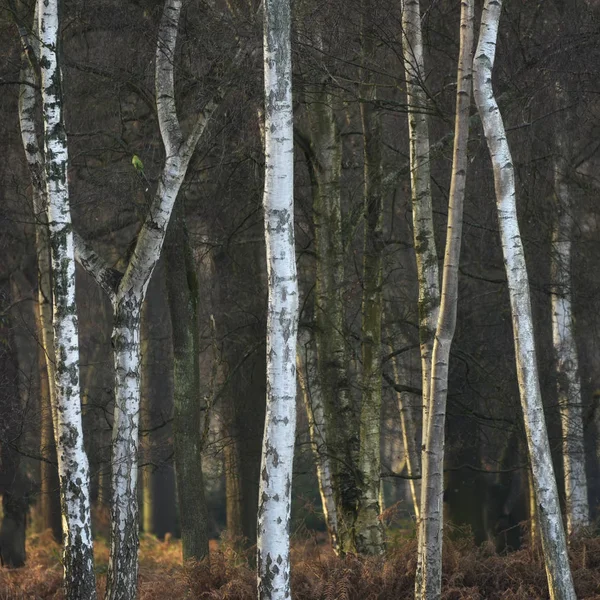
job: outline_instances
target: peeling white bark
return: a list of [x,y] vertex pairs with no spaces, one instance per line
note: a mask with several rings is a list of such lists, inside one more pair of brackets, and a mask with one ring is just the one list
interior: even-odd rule
[[309,330],[303,328],[298,335],[297,362],[298,379],[303,395],[308,418],[310,438],[317,470],[317,476],[325,521],[329,534],[332,547],[337,554],[338,548],[338,535],[337,512],[334,495],[331,461],[328,452],[327,435],[325,421],[324,405],[318,372],[318,363],[314,340]]
[[474,64],[474,93],[493,165],[499,224],[511,304],[517,373],[531,464],[546,569],[551,599],[572,600],[576,598],[568,560],[568,556],[548,438],[538,377],[528,277],[517,217],[514,170],[503,121],[492,89],[492,73],[502,4],[502,0],[485,0]]
[[455,330],[458,302],[458,286],[464,200],[467,170],[467,148],[469,129],[469,114],[471,95],[474,0],[461,0],[461,28],[457,83],[454,147],[449,203],[447,231],[440,310],[433,349],[430,388],[428,430],[424,435],[427,450],[423,453],[421,506],[422,510],[421,549],[422,555],[418,563],[421,568],[417,573],[415,598],[420,599],[437,599],[441,593],[442,571],[444,464],[446,410],[450,353]]
[[258,595],[261,600],[283,600],[291,597],[289,539],[292,475],[296,419],[296,344],[298,313],[298,291],[294,239],[292,72],[291,65],[291,17],[289,0],[265,0],[263,14],[265,117],[265,183],[263,200],[268,276],[267,343],[267,388],[266,411],[259,492],[257,556],[257,573]]
[[557,201],[557,211],[552,234],[551,275],[553,285],[551,298],[552,306],[552,327],[558,387],[558,398],[561,418],[563,449],[563,459],[566,502],[567,530],[569,538],[589,524],[588,488],[585,467],[584,434],[582,411],[581,384],[579,374],[579,363],[574,331],[571,296],[571,255],[573,224],[572,205],[568,180],[570,154],[568,93],[558,81],[556,87],[556,108],[563,111],[555,123],[555,143],[554,176]]
[[[67,600],[96,597],[92,546],[89,487],[89,467],[83,444],[79,376],[79,347],[75,292],[75,263],[67,178],[68,160],[66,133],[63,120],[61,90],[61,76],[57,56],[59,33],[58,0],[41,0],[38,4],[42,103],[44,125],[45,175],[49,237],[51,251],[54,337],[56,408],[56,442],[62,507],[65,590]],[[26,125],[23,134],[31,138],[25,147],[30,166],[38,151],[35,130]],[[29,124],[33,125],[33,109],[28,112]],[[24,116],[30,107],[22,107]]]

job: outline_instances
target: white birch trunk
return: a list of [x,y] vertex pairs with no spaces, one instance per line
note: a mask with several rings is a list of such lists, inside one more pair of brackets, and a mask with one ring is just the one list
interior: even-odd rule
[[[554,177],[557,200],[557,211],[552,234],[551,275],[553,285],[551,298],[552,306],[552,327],[558,387],[558,397],[562,430],[564,476],[566,500],[567,531],[569,538],[589,525],[588,489],[585,468],[584,433],[582,409],[581,384],[579,374],[579,361],[574,333],[571,296],[571,253],[573,225],[572,208],[568,179],[568,172],[571,153],[569,136],[571,119],[567,113],[564,118],[558,118],[555,127],[555,144]],[[556,87],[557,110],[568,111],[568,94],[558,81]]]
[[471,95],[474,0],[461,0],[461,28],[457,83],[455,129],[452,174],[450,190],[447,231],[440,310],[433,350],[430,389],[430,407],[427,431],[424,435],[426,442],[426,450],[423,454],[421,507],[422,511],[421,547],[422,555],[419,561],[415,588],[417,600],[436,599],[441,596],[442,570],[444,464],[446,406],[447,398],[450,351],[456,325],[460,255],[467,168],[467,148],[469,129],[469,114]]
[[410,164],[414,241],[419,291],[419,326],[422,366],[423,414],[423,445],[425,447],[429,407],[431,360],[440,304],[440,294],[438,260],[434,236],[430,172],[430,161],[429,132],[427,114],[427,97],[424,90],[425,72],[419,0],[403,0],[402,9],[402,29],[403,53],[407,90],[408,117],[410,148]]
[[298,313],[298,291],[294,239],[292,73],[291,64],[291,14],[289,0],[265,0],[263,14],[265,117],[265,184],[263,201],[268,278],[267,340],[267,388],[266,411],[259,493],[257,555],[257,579],[259,600],[283,600],[291,597],[289,536],[292,476],[296,419],[296,344]]
[[540,526],[540,532],[551,600],[572,600],[576,599],[568,559],[567,550],[548,438],[538,377],[528,277],[517,217],[514,170],[503,121],[492,89],[492,75],[502,0],[485,0],[478,43],[474,61],[474,93],[493,165],[499,224],[511,304],[517,373],[529,451]]
[[362,278],[363,287],[361,315],[362,394],[360,412],[360,445],[358,463],[359,478],[355,532],[357,551],[363,554],[375,555],[384,553],[384,535],[379,502],[380,480],[382,377],[381,352],[381,339],[383,304],[382,290],[383,280],[383,207],[381,149],[381,117],[379,111],[374,109],[373,104],[377,97],[377,87],[373,81],[371,70],[376,61],[376,49],[373,39],[373,31],[366,19],[368,14],[375,11],[375,6],[368,0],[363,0],[364,19],[361,43],[362,53],[361,85],[363,101],[360,105],[363,136],[364,174],[364,217],[365,227]]
[[317,470],[317,476],[325,521],[330,538],[331,546],[338,553],[338,535],[337,512],[333,488],[333,479],[331,461],[328,454],[327,433],[325,423],[324,405],[318,372],[318,360],[311,332],[305,329],[298,334],[297,363],[298,379],[304,399],[309,425],[309,433]]
[[[38,316],[47,372],[53,426],[56,431],[56,404],[55,369],[52,312],[51,262],[47,207],[45,167],[43,154],[38,142],[38,128],[36,122],[36,115],[38,108],[38,95],[36,91],[36,75],[31,60],[39,61],[39,42],[22,30],[23,58],[23,67],[21,73],[21,83],[19,95],[19,121],[22,141],[32,182],[32,194],[35,224],[36,249],[38,268]],[[38,8],[36,4],[33,30],[36,31],[38,26]]]
[[[123,275],[110,268],[79,236],[75,236],[78,261],[94,278],[111,299],[114,316],[112,342],[114,350],[115,378],[115,404],[113,428],[112,465],[111,538],[106,593],[107,600],[132,600],[136,597],[138,565],[138,533],[137,466],[140,395],[140,328],[141,310],[150,278],[159,259],[173,207],[195,148],[224,95],[224,87],[220,88],[199,114],[188,138],[184,140],[176,110],[174,84],[174,61],[179,19],[182,5],[181,0],[166,0],[158,35],[155,77],[157,112],[166,158],[153,201],[139,235],[131,258]],[[242,56],[239,52],[235,60],[236,65]]]
[[65,589],[66,600],[94,599],[96,595],[91,528],[88,461],[84,450],[79,381],[79,349],[75,292],[75,261],[67,179],[68,157],[66,133],[63,120],[61,90],[61,76],[57,58],[59,34],[58,0],[40,0],[38,5],[39,17],[40,62],[43,118],[44,122],[45,170],[49,234],[53,279],[53,298],[54,350],[56,365],[55,389],[57,454],[62,506]]
[[[425,72],[419,0],[402,0],[402,34],[404,66],[407,85],[408,123],[409,127],[411,188],[414,238],[419,294],[418,304],[422,375],[422,451],[421,464],[425,459],[429,415],[431,366],[434,338],[438,319],[440,298],[438,261],[434,235],[430,173],[430,155],[428,122],[426,113],[427,100],[424,88]],[[423,509],[418,524],[418,552],[416,582],[416,591],[420,593],[423,544],[424,537],[422,531]],[[421,482],[422,490],[426,483],[422,476]]]

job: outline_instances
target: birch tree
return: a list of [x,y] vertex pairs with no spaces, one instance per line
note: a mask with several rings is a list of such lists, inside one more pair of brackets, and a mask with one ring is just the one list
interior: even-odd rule
[[423,446],[427,445],[425,437],[428,430],[429,398],[431,374],[431,363],[434,340],[438,318],[440,298],[438,260],[434,236],[430,172],[430,152],[429,131],[427,115],[427,97],[424,89],[425,71],[419,0],[403,0],[402,9],[402,36],[404,65],[406,80],[410,153],[410,170],[414,241],[416,258],[419,295],[418,307],[419,315],[419,330],[421,350],[423,402]]
[[137,453],[140,399],[140,326],[141,310],[150,278],[159,259],[172,209],[196,146],[224,94],[224,88],[220,88],[200,112],[188,136],[184,138],[175,105],[174,60],[179,21],[182,5],[181,0],[166,0],[159,29],[155,65],[156,106],[161,136],[165,150],[165,162],[148,214],[137,237],[133,253],[123,273],[115,271],[80,237],[76,235],[76,247],[78,260],[110,298],[113,309],[113,325],[112,342],[114,350],[115,380],[115,405],[113,427],[112,460],[111,539],[106,595],[107,600],[134,599],[137,587],[138,555]]
[[303,328],[298,335],[297,362],[298,379],[305,405],[308,419],[310,439],[317,470],[317,477],[325,521],[329,535],[332,548],[339,554],[337,506],[335,502],[332,463],[328,450],[328,443],[323,396],[318,371],[318,359],[315,347],[316,343],[310,330]]
[[259,492],[257,556],[258,597],[262,600],[283,600],[291,597],[289,535],[292,476],[296,419],[296,344],[298,312],[298,290],[294,243],[292,71],[291,64],[291,13],[289,0],[265,0],[263,11],[264,83],[265,103],[265,180],[263,202],[268,281],[267,334],[267,385],[266,412]]
[[[328,68],[324,66],[322,75],[310,92],[307,114],[308,132],[306,143],[301,144],[306,155],[311,179],[315,241],[316,282],[315,287],[315,330],[313,335],[316,345],[318,388],[322,401],[325,437],[318,446],[322,462],[326,455],[330,465],[337,519],[335,552],[339,554],[355,551],[354,525],[356,520],[356,508],[357,488],[354,470],[358,457],[359,440],[357,410],[351,394],[348,373],[348,354],[345,337],[345,321],[344,288],[345,278],[341,199],[342,144],[335,114],[336,98],[331,86]],[[316,26],[315,45],[319,61],[324,61],[324,24],[319,22]],[[303,142],[302,136],[296,130],[296,138]]]
[[[425,71],[419,0],[402,0],[402,36],[404,68],[406,80],[410,153],[410,172],[414,243],[417,267],[419,332],[421,352],[422,388],[422,463],[426,453],[429,411],[432,352],[439,311],[440,295],[438,262],[434,236],[430,172],[429,130],[426,112],[427,102],[424,86]],[[419,509],[418,548],[416,583],[417,596],[420,592],[423,548],[423,510]],[[422,478],[422,495],[427,482]]]
[[433,350],[430,386],[428,430],[424,435],[427,450],[423,453],[421,511],[422,524],[420,547],[422,554],[418,562],[422,570],[417,573],[415,597],[419,599],[439,598],[441,591],[442,569],[444,466],[446,404],[447,400],[450,350],[456,326],[460,253],[462,232],[462,222],[467,170],[467,148],[469,129],[469,114],[471,95],[474,0],[461,0],[460,44],[457,83],[454,147],[449,202],[446,244],[441,295],[441,302]]
[[537,367],[528,277],[523,247],[517,217],[514,169],[502,117],[493,92],[492,75],[502,4],[502,0],[486,0],[483,8],[479,38],[474,61],[474,93],[493,167],[500,234],[510,297],[517,373],[537,505],[541,539],[551,600],[572,600],[576,599],[569,563],[541,396]]
[[[365,231],[362,275],[363,285],[361,316],[362,392],[360,418],[360,448],[358,466],[361,477],[359,488],[356,528],[356,546],[358,551],[365,554],[381,554],[384,550],[383,522],[379,517],[381,416],[382,386],[381,342],[383,293],[383,204],[381,146],[381,113],[372,105],[377,96],[377,88],[371,76],[371,67],[375,60],[375,47],[372,28],[363,21],[362,42],[362,62],[361,84],[363,100],[360,105],[363,134],[364,180],[364,213]],[[366,15],[374,12],[374,4],[365,0],[363,10]]]
[[[65,593],[66,599],[96,598],[92,543],[89,488],[89,470],[87,457],[84,450],[79,379],[79,348],[75,288],[75,262],[67,177],[68,161],[67,137],[64,124],[60,66],[58,60],[59,25],[58,0],[40,0],[38,6],[39,24],[41,92],[44,129],[44,177],[47,205],[48,234],[52,271],[53,331],[55,370],[55,430],[63,522],[63,554]],[[31,172],[38,175],[41,161],[34,124],[35,101],[28,90],[21,98],[21,128]]]
[[588,489],[585,467],[584,434],[578,352],[575,339],[571,295],[571,255],[573,226],[572,203],[568,174],[571,155],[571,142],[569,138],[572,128],[568,94],[564,82],[559,80],[555,85],[556,109],[560,111],[555,122],[555,133],[554,179],[556,199],[556,214],[552,234],[551,274],[552,282],[552,327],[557,377],[558,395],[562,432],[564,477],[566,501],[567,530],[569,537],[589,524]]
[[[39,81],[38,65],[39,61],[39,40],[24,28],[19,27],[23,51],[19,100],[19,122],[22,142],[31,178],[33,207],[35,224],[35,238],[37,262],[37,299],[38,327],[41,344],[39,355],[40,379],[41,425],[40,452],[49,462],[43,461],[40,466],[42,513],[45,526],[51,527],[58,542],[62,537],[60,514],[60,501],[55,490],[58,489],[58,474],[56,468],[50,461],[56,461],[55,433],[57,425],[54,344],[52,313],[52,291],[50,245],[48,224],[43,151],[39,146],[36,116],[39,105],[37,89]],[[34,32],[38,22],[38,13],[36,4],[33,27]]]

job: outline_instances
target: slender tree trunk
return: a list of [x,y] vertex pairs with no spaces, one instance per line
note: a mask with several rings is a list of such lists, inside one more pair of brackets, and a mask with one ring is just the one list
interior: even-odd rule
[[[425,72],[419,0],[402,0],[402,36],[404,65],[407,89],[408,119],[410,147],[410,164],[414,243],[416,259],[419,294],[418,306],[421,353],[423,418],[422,423],[422,464],[427,441],[431,371],[431,360],[438,317],[440,298],[438,261],[434,235],[430,175],[430,160],[429,133],[427,115],[427,98],[424,88]],[[417,596],[421,593],[423,544],[423,511],[421,507],[418,528],[418,553],[416,583]],[[422,477],[422,490],[426,483]]]
[[290,580],[289,528],[296,417],[296,343],[298,312],[298,290],[295,257],[294,234],[292,75],[291,60],[291,16],[289,0],[266,0],[264,4],[265,150],[265,169],[264,212],[269,295],[267,315],[267,402],[259,495],[257,556],[258,592],[260,600],[283,600],[291,597]]
[[552,303],[552,327],[558,386],[558,396],[561,418],[563,446],[563,458],[566,500],[567,531],[569,538],[589,524],[588,489],[585,468],[584,433],[582,411],[581,384],[579,374],[579,362],[574,332],[571,296],[571,255],[573,224],[572,205],[568,180],[568,172],[571,156],[569,136],[571,132],[572,119],[569,114],[569,96],[562,82],[556,82],[556,99],[557,109],[562,111],[555,124],[555,146],[554,174],[557,203],[557,211],[552,234],[551,275],[553,286],[551,299]]
[[175,462],[184,560],[192,559],[200,561],[208,556],[209,550],[207,524],[208,519],[202,468],[202,408],[200,392],[199,337],[198,310],[198,280],[185,221],[184,206],[175,207],[175,214],[170,225],[166,243],[167,285],[171,318],[174,359],[174,436]]
[[[39,353],[40,386],[41,444],[40,451],[47,461],[41,463],[41,510],[44,527],[52,529],[55,538],[60,541],[62,537],[58,472],[55,464],[57,460],[54,434],[57,423],[56,400],[56,384],[54,350],[54,339],[52,317],[52,293],[50,248],[44,168],[44,159],[38,144],[36,120],[38,101],[36,90],[36,76],[32,61],[39,59],[39,42],[32,43],[33,37],[25,31],[21,32],[24,50],[19,99],[19,120],[22,140],[32,181],[37,263],[38,293],[38,324],[41,346]],[[38,10],[36,5],[34,16],[34,31],[37,26],[38,18]]]
[[438,260],[434,236],[430,171],[429,131],[426,111],[428,107],[427,97],[424,88],[425,72],[419,0],[403,0],[402,14],[403,40],[403,53],[407,90],[408,118],[410,145],[410,165],[414,239],[419,291],[419,326],[422,366],[423,412],[423,446],[425,446],[428,427],[429,401],[433,346],[438,318],[440,299]]
[[45,145],[49,235],[53,277],[53,299],[54,349],[56,369],[56,436],[64,531],[64,549],[65,595],[67,599],[96,598],[92,546],[89,488],[89,470],[87,457],[84,450],[79,381],[79,349],[75,292],[75,270],[74,249],[67,180],[68,155],[66,134],[63,121],[60,76],[60,68],[57,61],[57,47],[59,35],[58,0],[44,0],[39,2],[40,62]]
[[326,80],[319,83],[311,98],[311,104],[308,113],[311,147],[309,164],[313,191],[313,216],[315,228],[316,271],[315,306],[316,328],[315,335],[318,364],[319,385],[322,395],[326,434],[326,452],[331,458],[333,488],[337,517],[337,531],[335,551],[342,554],[356,551],[354,535],[358,494],[355,470],[358,458],[359,437],[357,411],[351,395],[347,369],[348,362],[345,336],[345,310],[343,296],[345,283],[340,181],[342,164],[342,147],[334,110],[335,100]]
[[51,398],[53,394],[50,387],[48,372],[50,364],[46,357],[44,342],[38,350],[39,358],[40,384],[40,452],[43,459],[40,466],[40,508],[43,529],[50,529],[56,541],[61,543],[62,537],[62,530],[59,483],[58,473],[56,464],[57,458],[51,407]]
[[458,301],[458,285],[463,213],[467,168],[467,148],[469,129],[469,114],[471,95],[474,0],[461,0],[461,28],[457,83],[455,129],[453,159],[440,311],[433,350],[430,386],[428,429],[424,436],[426,441],[422,469],[423,482],[421,499],[422,523],[420,548],[422,553],[418,563],[422,570],[417,572],[416,599],[437,599],[441,593],[442,566],[444,469],[445,428],[450,352],[455,330]]
[[[365,233],[363,263],[363,288],[361,320],[362,382],[362,397],[360,417],[360,449],[358,467],[361,478],[359,487],[358,510],[356,525],[356,545],[359,552],[366,554],[381,554],[384,550],[383,522],[380,518],[379,494],[380,486],[381,398],[382,391],[381,342],[383,296],[382,289],[383,267],[383,237],[382,229],[383,203],[381,161],[381,115],[372,105],[377,96],[377,89],[369,72],[375,61],[375,47],[371,28],[363,24],[362,41],[363,64],[362,69],[362,95],[364,99],[360,106],[363,131],[364,157],[364,207]],[[365,14],[374,10],[374,4],[365,0],[363,7]]]
[[523,247],[517,218],[513,164],[501,115],[492,89],[492,70],[494,62],[499,22],[502,6],[502,0],[486,0],[483,9],[479,38],[474,64],[474,84],[475,98],[483,126],[493,166],[500,230],[511,304],[517,373],[536,498],[539,509],[540,534],[544,553],[550,596],[554,600],[571,600],[576,598],[568,560],[568,556],[546,426],[538,376],[528,278]]
[[[406,391],[403,392],[396,390],[396,394],[401,421],[402,439],[404,453],[406,461],[406,465],[407,473],[410,478],[409,483],[410,490],[413,507],[417,521],[420,519],[420,482],[418,478],[421,473],[421,454],[417,439],[417,427],[413,416],[414,394]],[[391,361],[394,380],[396,384],[408,381],[408,375],[401,366],[397,357],[392,355]],[[394,349],[390,346],[389,349],[392,353]]]
[[0,492],[2,496],[0,526],[0,566],[15,568],[24,566],[26,561],[26,522],[28,506],[27,495],[27,481],[24,471],[18,444],[25,414],[19,375],[23,366],[20,364],[18,348],[15,338],[15,324],[9,307],[11,303],[18,301],[14,293],[17,286],[12,285],[12,295],[7,282],[0,284],[0,307],[3,317],[1,328],[2,344],[0,344],[0,409],[2,416],[0,423]]
[[299,332],[297,355],[297,364],[298,378],[305,404],[309,426],[309,431],[317,472],[317,476],[325,521],[329,535],[332,548],[339,554],[337,508],[335,503],[333,477],[331,461],[328,453],[327,434],[325,419],[324,404],[318,371],[318,361],[313,336],[309,330],[304,329]]
[[146,465],[143,470],[144,478],[143,510],[144,516],[144,532],[149,533],[163,540],[166,534],[176,535],[178,531],[177,501],[175,475],[173,460],[173,426],[170,420],[174,407],[173,399],[174,395],[172,371],[173,359],[170,346],[171,331],[165,279],[165,266],[159,262],[149,285],[142,313],[142,346],[141,403],[142,435],[143,445],[147,451],[143,455],[142,460]]

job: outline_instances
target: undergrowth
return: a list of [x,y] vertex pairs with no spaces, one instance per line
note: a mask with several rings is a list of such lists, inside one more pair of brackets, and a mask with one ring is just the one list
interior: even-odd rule
[[[315,538],[294,541],[292,553],[292,584],[294,600],[388,600],[409,599],[413,597],[416,545],[413,539],[399,539],[383,558],[348,557],[340,559]],[[251,563],[251,554],[238,553],[232,544],[211,542],[211,561],[181,566],[181,544],[175,540],[162,541],[144,535],[141,539],[139,589],[140,600],[186,599],[227,600],[256,600],[255,575]],[[546,600],[548,596],[545,571],[539,550],[525,549],[502,556],[495,553],[490,546],[476,547],[468,538],[457,541],[445,540],[443,565],[444,573],[442,600]],[[28,538],[28,564],[22,569],[0,569],[0,600],[62,600],[62,567],[60,561],[60,549],[47,532]],[[577,596],[581,600],[600,600],[600,538],[581,538],[571,546],[570,555]],[[97,541],[95,551],[99,594],[104,592],[108,551],[105,542]]]

